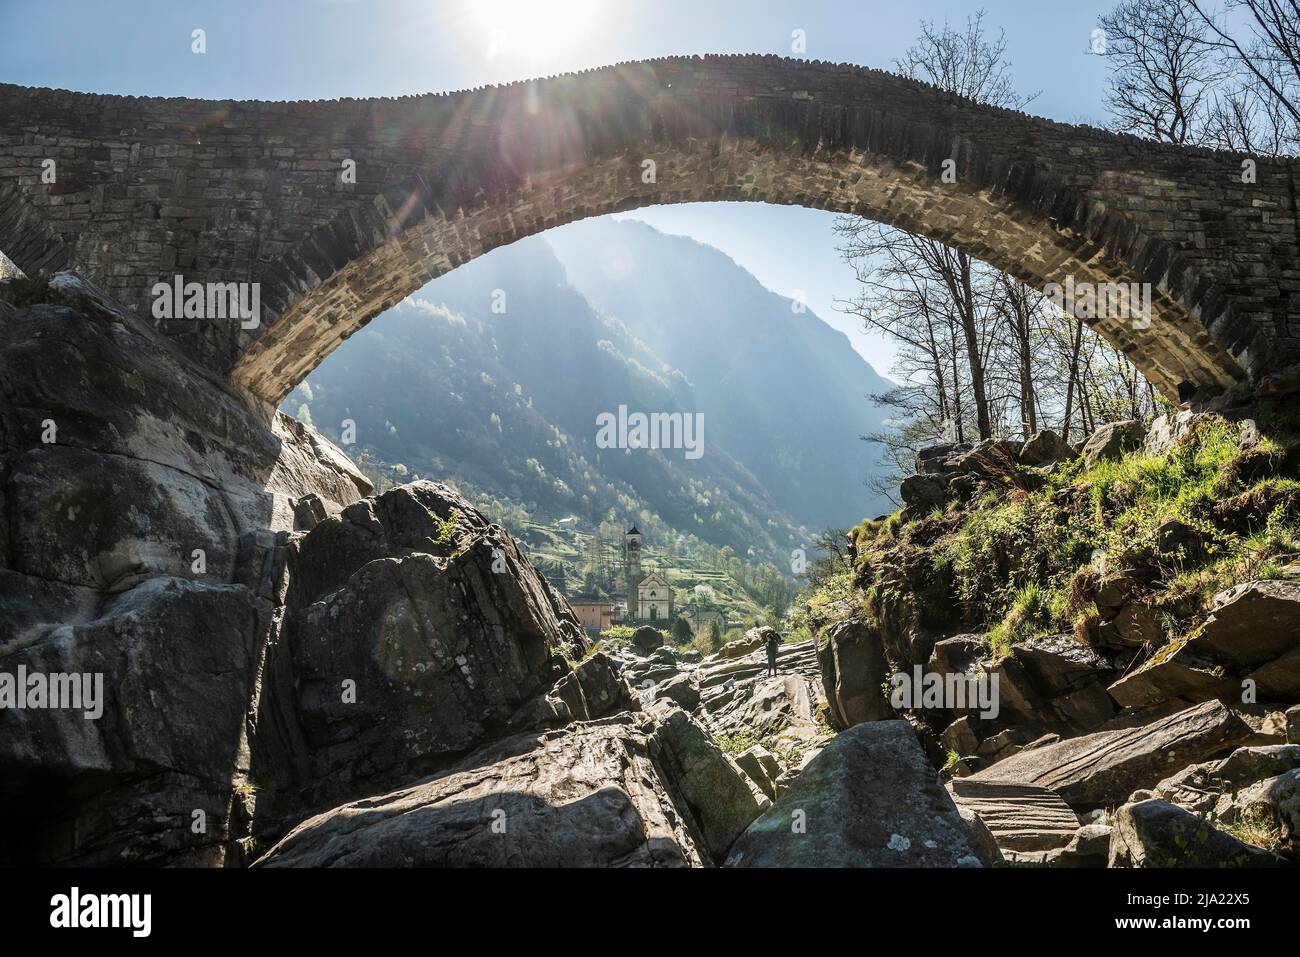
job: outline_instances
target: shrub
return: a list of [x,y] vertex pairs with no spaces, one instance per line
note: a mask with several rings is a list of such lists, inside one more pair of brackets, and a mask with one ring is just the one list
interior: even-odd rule
[[614,625],[599,632],[598,637],[601,641],[629,641],[636,630],[633,627],[625,625]]
[[1052,598],[1037,582],[1031,582],[1018,590],[1009,610],[1001,622],[994,627],[987,637],[988,646],[996,659],[1009,654],[1012,644],[1046,634],[1056,617]]
[[689,624],[684,618],[678,616],[673,620],[671,628],[671,639],[674,644],[681,645],[690,644],[694,636]]

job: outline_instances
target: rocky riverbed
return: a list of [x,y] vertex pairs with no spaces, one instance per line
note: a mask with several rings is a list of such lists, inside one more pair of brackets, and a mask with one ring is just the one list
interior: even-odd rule
[[[761,628],[707,656],[669,647],[648,628],[628,643],[594,647],[567,605],[510,536],[447,486],[420,481],[376,495],[344,454],[308,427],[280,414],[265,423],[239,397],[89,285],[63,275],[35,302],[0,309],[0,674],[102,675],[103,714],[48,707],[0,708],[0,863],[227,866],[1068,866],[1279,865],[1294,859],[1300,820],[1300,582],[1247,580],[1222,593],[1197,631],[1158,654],[1135,654],[1146,582],[1120,572],[1094,584],[1092,632],[1021,640],[993,656],[983,634],[933,627],[901,610],[934,600],[935,585],[901,544],[879,570],[895,597],[824,623],[809,640],[784,642],[769,676]],[[945,449],[907,490],[921,532],[934,502],[977,493],[991,457],[1014,454],[1026,469],[1077,451],[1044,437],[1021,448]],[[993,719],[972,708],[899,708],[884,691],[891,674],[918,664],[937,675],[998,676],[1001,706]],[[1087,450],[1151,440],[1112,430]],[[1261,691],[1249,704],[1237,692],[1245,680]]]

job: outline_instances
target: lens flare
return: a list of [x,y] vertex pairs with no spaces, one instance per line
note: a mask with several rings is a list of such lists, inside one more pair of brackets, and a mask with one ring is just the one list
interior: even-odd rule
[[599,0],[565,0],[558,2],[541,3],[536,0],[474,0],[471,14],[486,43],[486,58],[543,56],[574,51],[588,37],[599,14]]

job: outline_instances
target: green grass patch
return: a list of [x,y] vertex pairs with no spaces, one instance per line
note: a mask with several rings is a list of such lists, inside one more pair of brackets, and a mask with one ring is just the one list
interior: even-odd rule
[[[1202,421],[1166,455],[1136,453],[1086,469],[1079,458],[1057,469],[1037,492],[992,493],[976,504],[957,531],[932,552],[931,563],[935,574],[951,574],[967,622],[993,625],[988,641],[995,654],[1028,637],[1071,630],[1082,609],[1070,586],[1078,571],[1092,564],[1112,572],[1133,567],[1155,567],[1169,587],[1159,602],[1176,621],[1198,612],[1215,592],[1250,577],[1289,577],[1289,556],[1300,560],[1300,526],[1293,503],[1300,502],[1300,484],[1271,474],[1282,462],[1276,446],[1266,439],[1243,451],[1238,426],[1219,418]],[[1239,495],[1249,521],[1250,506],[1278,502],[1262,528],[1242,534],[1222,515],[1222,501]],[[1188,526],[1199,543],[1191,554],[1187,548],[1169,550],[1157,533],[1170,520]]]

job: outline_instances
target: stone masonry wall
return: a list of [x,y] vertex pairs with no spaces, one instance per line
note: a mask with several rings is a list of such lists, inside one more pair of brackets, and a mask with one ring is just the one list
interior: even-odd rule
[[[1257,159],[1257,183],[1241,183],[1242,156],[1158,144],[973,104],[904,78],[856,67],[760,56],[670,58],[467,92],[391,99],[280,103],[120,97],[0,86],[0,248],[30,275],[72,267],[145,316],[153,284],[181,272],[186,280],[261,283],[262,325],[242,331],[236,321],[158,320],[164,331],[212,369],[229,373],[250,398],[274,404],[348,335],[425,281],[493,247],[570,220],[653,203],[736,199],[796,204],[864,215],[949,242],[1039,285],[1064,278],[1153,282],[1156,320],[1148,330],[1104,321],[1096,325],[1170,395],[1215,392],[1300,361],[1300,263],[1292,160]],[[957,183],[941,182],[942,163],[956,160]],[[354,185],[340,176],[345,159],[357,162]],[[55,160],[56,182],[41,182],[45,159]],[[645,159],[656,161],[655,182],[642,180]]]

